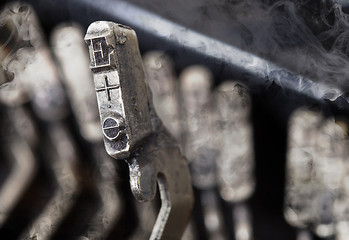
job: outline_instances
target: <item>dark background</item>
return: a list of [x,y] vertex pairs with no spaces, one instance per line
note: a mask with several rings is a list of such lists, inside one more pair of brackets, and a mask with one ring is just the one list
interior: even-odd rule
[[[285,170],[285,161],[287,142],[287,125],[290,114],[299,107],[305,105],[315,105],[322,109],[326,115],[334,114],[339,118],[347,119],[348,113],[347,103],[343,98],[339,98],[335,101],[321,100],[316,100],[296,91],[282,88],[278,85],[273,83],[266,86],[260,79],[254,79],[257,84],[252,87],[253,110],[252,119],[254,131],[254,141],[256,168],[255,172],[257,185],[255,192],[249,202],[252,209],[254,237],[258,240],[295,240],[296,229],[288,225],[283,216],[283,209]],[[189,46],[174,44],[156,33],[147,31],[147,26],[134,26],[132,16],[128,19],[120,21],[119,17],[102,7],[106,1],[99,1],[79,0],[30,0],[29,2],[35,9],[45,32],[48,38],[53,28],[60,23],[68,21],[76,21],[86,29],[91,22],[98,20],[105,20],[116,21],[135,28],[139,39],[140,48],[142,53],[151,50],[164,50],[171,56],[175,63],[177,75],[186,67],[193,64],[204,64],[214,73],[216,85],[227,79],[237,79],[248,85],[254,73],[240,75],[239,70],[222,61],[198,53]],[[218,1],[182,0],[172,1],[156,0],[150,1],[128,0],[135,5],[170,21],[189,28],[189,31],[195,31],[234,46],[238,46],[237,42],[231,37],[234,20],[234,15],[229,14],[228,8],[233,7],[236,1]],[[303,5],[303,16],[310,29],[314,31],[322,31],[327,27],[317,21],[322,7],[318,4],[325,1],[300,1]],[[270,55],[261,55],[261,57],[274,61],[274,57]],[[258,55],[258,50],[249,47],[248,51]],[[329,47],[333,44],[329,41],[323,43],[325,47]],[[264,1],[267,6],[277,1]],[[223,207],[229,211],[230,207],[222,203]],[[281,66],[291,68],[283,63],[277,62]],[[117,1],[112,1],[115,5],[117,8]],[[4,1],[2,5],[10,1]],[[100,7],[96,8],[96,2]]]

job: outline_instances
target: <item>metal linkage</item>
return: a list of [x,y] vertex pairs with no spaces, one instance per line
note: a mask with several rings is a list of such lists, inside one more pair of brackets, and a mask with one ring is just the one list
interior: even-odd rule
[[129,165],[131,190],[138,201],[148,201],[154,198],[156,191],[156,182],[158,183],[162,205],[154,227],[150,239],[180,239],[188,222],[193,202],[193,198],[189,173],[186,160],[181,154],[174,140],[161,124],[152,107],[151,95],[144,80],[144,75],[142,61],[135,32],[130,28],[110,22],[94,22],[89,27],[84,39],[89,47],[91,63],[90,67],[93,72],[106,150],[113,158],[126,160]]

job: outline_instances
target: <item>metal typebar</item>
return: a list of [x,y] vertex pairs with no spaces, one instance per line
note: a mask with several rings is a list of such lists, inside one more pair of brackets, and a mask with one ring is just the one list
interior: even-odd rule
[[[149,239],[180,239],[189,220],[193,199],[189,173],[186,160],[181,154],[173,138],[162,125],[153,108],[148,87],[145,82],[144,72],[136,35],[134,31],[128,27],[111,22],[101,22],[93,22],[87,30],[85,41],[89,47],[91,63],[90,67],[94,74],[94,79],[97,95],[97,100],[100,113],[106,151],[115,159],[126,160],[129,165],[131,190],[138,201],[148,201],[154,198],[156,191],[156,182],[158,183],[162,205],[151,235]],[[109,85],[120,86],[109,90],[109,95],[97,90],[104,86],[106,79]]]

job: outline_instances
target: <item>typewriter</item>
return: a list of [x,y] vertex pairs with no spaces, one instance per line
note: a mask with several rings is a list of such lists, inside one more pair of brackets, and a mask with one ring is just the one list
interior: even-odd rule
[[347,88],[349,59],[348,50],[349,1],[343,0],[243,0],[199,1],[82,0],[60,1],[27,0],[22,2],[7,1],[0,3],[0,118],[1,124],[0,167],[0,239],[76,239],[80,240],[121,239],[293,240],[349,240],[349,176],[348,119],[349,109]]

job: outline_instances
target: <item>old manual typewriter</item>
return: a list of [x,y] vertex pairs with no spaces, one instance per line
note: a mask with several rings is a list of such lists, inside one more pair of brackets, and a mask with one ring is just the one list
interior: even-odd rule
[[348,96],[349,62],[349,2],[344,0],[243,0],[199,1],[82,0],[60,1],[27,0],[22,2],[6,1],[0,4],[0,239],[44,240],[49,239],[100,240],[104,239],[225,240],[349,240],[349,100]]

